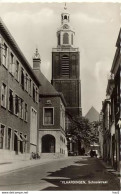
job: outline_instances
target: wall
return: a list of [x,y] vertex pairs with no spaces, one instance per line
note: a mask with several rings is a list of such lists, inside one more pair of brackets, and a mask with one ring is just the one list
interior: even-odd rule
[[[51,135],[55,137],[55,143],[56,141],[55,150],[55,154],[59,156],[60,158],[60,155],[65,156],[67,156],[67,142],[65,134],[65,108],[60,98],[60,97],[55,96],[57,97],[49,96],[51,97],[43,96],[45,97],[40,97],[40,113],[39,134],[39,151],[41,154],[42,150],[42,137],[45,135]],[[54,110],[54,121],[53,125],[44,125],[43,122],[43,118],[44,114],[43,113],[43,108],[46,107],[52,107]],[[51,104],[47,104],[48,101],[52,103]],[[62,115],[63,112],[63,117]]]
[[[18,134],[20,134],[20,131],[23,135],[27,135],[27,148],[26,152],[29,153],[30,151],[30,115],[31,105],[38,113],[39,107],[39,106],[38,102],[34,102],[33,100],[32,93],[33,92],[32,90],[30,95],[29,92],[30,91],[25,91],[25,89],[22,89],[22,87],[20,83],[21,79],[21,70],[20,68],[22,67],[24,68],[26,73],[28,74],[32,81],[37,87],[38,89],[38,83],[32,80],[31,74],[21,62],[14,51],[14,50],[8,42],[2,37],[2,44],[6,44],[8,48],[8,54],[7,65],[7,69],[3,64],[3,49],[0,50],[0,103],[1,103],[1,87],[3,82],[7,87],[7,93],[6,104],[6,108],[2,107],[1,104],[0,104],[0,123],[5,125],[6,126],[5,137],[5,148],[4,148],[8,154],[7,145],[7,129],[9,126],[12,130],[12,145],[11,152],[12,152],[14,145],[14,130],[18,130]],[[23,120],[18,113],[18,115],[16,115],[12,113],[8,110],[8,104],[9,98],[8,96],[9,88],[13,91],[14,97],[13,101],[15,104],[15,94],[17,94],[19,98],[22,98],[25,104],[26,103],[28,106],[28,113],[27,122],[24,118],[24,114],[23,116]],[[16,60],[19,62],[19,80],[15,79],[15,76],[10,73],[10,53],[11,51],[14,55],[14,62],[15,64]],[[18,142],[18,147],[20,147],[20,142]]]

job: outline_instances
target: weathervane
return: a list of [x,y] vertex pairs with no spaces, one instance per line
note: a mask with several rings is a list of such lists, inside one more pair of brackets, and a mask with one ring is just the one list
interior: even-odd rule
[[67,9],[66,5],[66,1],[65,4],[64,9],[66,10]]

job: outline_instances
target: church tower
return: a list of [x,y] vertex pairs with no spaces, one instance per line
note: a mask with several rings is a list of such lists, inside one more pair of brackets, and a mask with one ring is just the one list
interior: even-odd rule
[[79,49],[74,47],[74,37],[75,33],[73,29],[70,24],[70,15],[67,11],[67,9],[66,5],[65,5],[63,13],[61,15],[61,25],[59,29],[57,31],[57,48],[53,48],[52,51],[52,81],[51,79],[52,84],[58,92],[62,92],[64,96],[67,103],[67,108],[66,110],[73,115],[77,115],[78,116],[82,114],[81,111],[81,91],[80,70],[80,59],[79,61],[80,56]]

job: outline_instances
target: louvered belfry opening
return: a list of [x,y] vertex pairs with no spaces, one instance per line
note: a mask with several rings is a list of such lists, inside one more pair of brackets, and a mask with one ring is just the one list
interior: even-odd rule
[[63,77],[69,77],[69,57],[67,55],[63,55],[65,56],[62,56],[61,63],[61,73]]

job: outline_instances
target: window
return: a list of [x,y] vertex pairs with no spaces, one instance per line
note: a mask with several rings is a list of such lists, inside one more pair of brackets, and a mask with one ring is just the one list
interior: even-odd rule
[[6,108],[6,100],[7,88],[5,84],[3,83],[1,87],[1,105]]
[[8,49],[6,44],[4,43],[3,47],[2,51],[3,50],[2,60],[2,64],[7,68],[7,67],[8,63],[7,65],[8,60],[7,62],[8,56]]
[[23,99],[20,99],[19,108],[20,118],[23,119]]
[[11,145],[12,141],[11,143],[12,139],[12,132],[11,128],[8,128],[7,135],[7,146],[8,150],[11,150]]
[[5,126],[1,124],[0,125],[0,149],[3,149],[4,147],[4,140],[5,130]]
[[37,111],[32,107],[31,106],[30,119],[30,143],[37,145],[37,129],[38,131],[37,126]]
[[[20,141],[20,152],[23,153],[23,141]],[[20,133],[20,138],[23,139],[22,137],[23,135],[24,134]]]
[[11,52],[10,56],[10,60],[9,71],[13,76],[15,72],[15,70],[14,57],[14,56]]
[[21,84],[23,90],[24,88],[24,70],[25,69],[21,68]]
[[31,86],[32,88],[32,83],[30,82],[32,82],[30,78],[29,81],[29,91],[30,97],[32,95],[32,91]]
[[28,74],[26,72],[25,81],[25,89],[28,93]]
[[25,121],[27,121],[28,113],[28,107],[26,103],[25,104]]
[[115,119],[115,111],[114,106],[115,108],[114,98],[112,98],[111,101],[111,120],[114,121]]
[[19,63],[20,62],[16,61],[15,72],[15,77],[18,82],[19,80]]
[[69,44],[69,37],[68,33],[64,33],[63,38],[63,44]]
[[33,99],[35,103],[35,85],[33,83]]
[[15,96],[15,114],[18,115],[19,111],[19,98],[16,94]]
[[53,121],[53,108],[44,108],[44,125],[53,125],[54,124]]
[[9,112],[10,110],[13,114],[14,109],[13,104],[13,92],[10,88],[9,90]]
[[25,140],[23,143],[23,152],[25,152],[26,154],[27,150],[27,135],[23,135],[23,136]]
[[67,15],[66,16],[65,14],[64,19],[67,19]]
[[38,89],[36,87],[36,96],[35,94],[36,98],[36,102],[38,103]]

